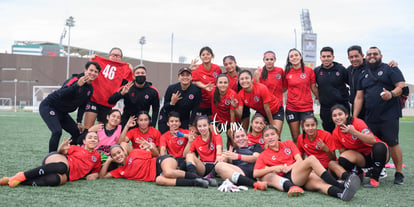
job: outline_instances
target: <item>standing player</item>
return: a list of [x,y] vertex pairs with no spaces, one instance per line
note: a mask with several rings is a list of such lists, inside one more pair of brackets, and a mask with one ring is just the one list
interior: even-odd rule
[[191,66],[190,66],[193,71],[193,83],[198,86],[201,90],[202,94],[202,100],[198,109],[198,115],[206,115],[210,116],[212,114],[211,109],[211,105],[210,105],[212,98],[209,93],[215,85],[216,79],[218,75],[222,73],[221,68],[217,65],[210,62],[214,56],[212,49],[209,47],[203,47],[200,51],[199,55],[201,60],[202,60],[202,64],[199,65],[197,69],[195,69],[195,65],[196,61],[193,61]]
[[279,113],[281,112],[281,107],[280,103],[274,95],[269,92],[268,88],[264,85],[260,83],[253,83],[253,77],[250,71],[246,70],[242,70],[239,75],[239,79],[240,85],[244,88],[239,91],[239,96],[245,105],[255,110],[266,118],[267,121],[272,125],[281,129],[282,120],[280,120],[283,115]]
[[323,47],[320,52],[320,59],[322,63],[321,65],[314,69],[315,77],[319,93],[320,111],[320,117],[322,121],[323,129],[331,133],[335,127],[335,125],[332,120],[330,110],[332,106],[336,104],[340,104],[349,110],[349,91],[347,86],[348,82],[348,74],[346,70],[342,65],[337,63],[333,61],[335,57],[333,49],[330,47]]
[[182,125],[181,125],[183,129],[189,129],[193,122],[197,111],[201,101],[201,90],[195,85],[191,83],[192,77],[192,70],[186,67],[182,67],[178,72],[178,78],[179,82],[171,85],[167,89],[164,98],[164,105],[161,109],[158,124],[158,128],[161,133],[164,133],[168,131],[167,121],[169,112],[175,111],[179,113]]
[[160,104],[159,103],[159,94],[157,89],[153,86],[151,82],[146,81],[147,74],[146,69],[143,65],[139,65],[134,68],[133,74],[136,81],[130,82],[109,97],[108,102],[110,104],[114,104],[123,97],[124,101],[124,108],[122,116],[121,123],[124,127],[128,120],[132,116],[136,116],[139,111],[145,111],[149,112],[152,107],[152,117],[150,125],[155,127],[158,117]]
[[255,71],[254,82],[264,84],[268,88],[270,93],[274,95],[278,101],[278,105],[280,105],[278,113],[280,116],[275,120],[276,124],[276,128],[281,132],[282,130],[284,118],[283,98],[283,94],[284,90],[283,87],[284,77],[284,73],[283,69],[274,65],[276,61],[276,54],[272,51],[268,51],[264,53],[263,60],[265,64],[262,68],[259,68]]
[[41,103],[39,107],[39,111],[42,118],[52,133],[49,143],[49,152],[56,151],[58,147],[60,138],[62,134],[62,129],[71,134],[73,140],[71,144],[78,145],[78,138],[80,135],[80,129],[69,114],[79,108],[77,117],[77,121],[81,122],[85,106],[93,93],[93,88],[91,84],[98,76],[99,72],[101,69],[100,65],[96,62],[88,61],[85,66],[84,74],[75,75],[66,81],[61,88],[48,95]]
[[287,92],[286,111],[286,119],[288,123],[291,132],[292,140],[296,143],[297,138],[300,133],[300,121],[306,116],[313,115],[313,102],[311,92],[312,92],[318,100],[318,90],[316,86],[315,75],[312,69],[304,65],[303,59],[301,53],[297,49],[293,48],[288,53],[287,62],[285,68],[285,87],[289,91]]
[[[98,76],[98,78],[91,85],[95,88],[94,93],[91,98],[85,109],[84,128],[88,129],[94,124],[96,119],[98,120],[98,123],[104,123],[106,120],[106,116],[115,104],[109,104],[108,99],[112,94],[118,90],[120,86],[126,83],[126,81],[132,81],[132,68],[130,64],[121,62],[123,57],[122,50],[119,48],[115,47],[110,50],[109,55],[109,60],[95,55],[92,58],[92,60],[98,62],[103,70]],[[82,126],[80,121],[77,126]]]
[[404,180],[404,177],[402,173],[402,166],[403,156],[401,148],[399,144],[399,118],[402,117],[402,112],[398,97],[402,94],[402,89],[405,85],[405,80],[400,70],[396,67],[391,67],[384,63],[382,63],[382,55],[380,50],[376,47],[371,47],[367,53],[367,64],[368,68],[361,75],[357,85],[357,91],[355,99],[354,116],[358,117],[360,111],[363,105],[366,110],[365,119],[366,123],[373,133],[390,146],[391,150],[391,156],[396,167],[396,170],[394,184],[403,184]]
[[56,186],[64,184],[67,181],[74,181],[84,177],[88,180],[93,180],[97,178],[101,165],[101,159],[99,153],[94,151],[94,148],[98,145],[99,141],[96,132],[88,132],[88,133],[83,141],[84,147],[80,147],[75,145],[70,145],[71,139],[64,139],[58,150],[48,154],[44,159],[41,166],[24,172],[20,172],[12,177],[3,177],[0,181],[0,185],[9,185],[9,187],[15,187],[19,185],[44,186]]

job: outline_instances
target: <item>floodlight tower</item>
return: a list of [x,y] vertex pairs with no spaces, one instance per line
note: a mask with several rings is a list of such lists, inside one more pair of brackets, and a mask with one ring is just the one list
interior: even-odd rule
[[309,10],[307,9],[302,9],[302,12],[300,16],[301,17],[302,33],[302,52],[303,60],[306,66],[313,68],[316,66],[316,60],[317,52],[316,54],[317,44],[317,34],[313,33],[312,26],[310,18]]

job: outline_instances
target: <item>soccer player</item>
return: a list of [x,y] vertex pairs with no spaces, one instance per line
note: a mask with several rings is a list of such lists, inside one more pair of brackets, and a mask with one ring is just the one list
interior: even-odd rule
[[318,90],[316,86],[315,75],[312,69],[304,65],[303,58],[301,54],[297,49],[294,48],[289,50],[288,54],[287,61],[285,68],[285,85],[284,87],[288,90],[287,94],[286,109],[286,119],[288,123],[291,133],[292,139],[295,144],[297,138],[300,133],[300,121],[306,116],[313,115],[313,102],[311,92],[312,92],[318,100]]
[[150,126],[155,127],[157,122],[159,111],[160,104],[159,101],[159,94],[157,89],[153,86],[151,82],[146,81],[147,73],[145,66],[141,65],[137,65],[134,69],[133,73],[135,81],[129,83],[122,87],[119,91],[114,93],[113,95],[109,97],[108,102],[110,104],[114,104],[123,97],[124,101],[124,108],[121,120],[122,126],[125,126],[130,116],[136,116],[138,112],[143,111],[149,112],[152,107],[152,116]]
[[[209,120],[207,116],[201,116],[196,119],[195,125],[199,134],[194,140],[188,139],[191,144],[189,153],[187,153],[186,158],[187,165],[186,167],[188,172],[192,172],[201,176],[205,176],[209,174],[214,168],[215,163],[220,161],[224,161],[222,154],[222,138],[220,134],[216,134],[210,128]],[[195,154],[196,152],[198,154],[199,158]]]
[[302,124],[303,133],[298,136],[297,142],[297,146],[303,158],[305,158],[305,154],[308,157],[312,155],[317,158],[324,168],[328,168],[328,163],[329,165],[330,160],[336,160],[336,157],[334,153],[335,147],[332,135],[328,132],[323,130],[317,129],[318,124],[317,119],[313,116],[306,116],[302,121],[301,126]]
[[12,177],[3,177],[0,181],[0,185],[9,185],[9,187],[15,187],[19,185],[44,186],[56,186],[61,185],[69,181],[74,181],[84,177],[88,180],[93,180],[97,178],[101,167],[101,162],[100,153],[93,151],[99,142],[96,132],[88,132],[88,133],[83,141],[84,147],[80,147],[75,145],[70,145],[71,139],[63,140],[57,152],[50,152],[44,159],[41,166],[24,172],[20,172]]
[[267,190],[267,183],[259,181],[253,178],[253,172],[254,164],[257,158],[262,151],[260,144],[248,145],[248,140],[246,132],[242,129],[240,130],[233,130],[233,137],[235,144],[235,148],[231,151],[225,151],[222,156],[228,161],[226,162],[218,162],[215,166],[215,171],[223,180],[227,179],[231,180],[234,184],[252,187],[256,190],[256,189],[263,190]]
[[80,129],[72,118],[69,113],[78,109],[77,121],[81,122],[86,103],[88,102],[93,93],[93,88],[91,84],[98,76],[99,72],[101,69],[100,65],[96,62],[88,61],[85,66],[84,73],[77,75],[73,75],[70,79],[66,80],[61,88],[48,95],[41,103],[39,107],[39,112],[42,118],[52,133],[49,143],[49,152],[55,151],[57,150],[62,133],[62,128],[72,136],[72,144],[74,145],[78,144],[78,138],[80,135]]
[[[192,173],[183,171],[177,169],[177,163],[175,159],[169,155],[164,155],[157,158],[155,155],[159,153],[153,148],[154,144],[146,142],[141,149],[134,149],[129,153],[119,145],[112,146],[110,151],[111,155],[105,163],[104,163],[100,172],[100,178],[122,178],[141,181],[149,181],[154,182],[158,185],[169,186],[194,186],[207,188],[209,183],[207,181]],[[107,169],[111,162],[115,162],[123,166],[109,172]]]
[[402,115],[401,106],[399,102],[399,97],[402,93],[402,89],[405,85],[405,80],[401,71],[396,67],[392,67],[382,62],[382,54],[378,47],[370,47],[367,53],[367,57],[366,59],[368,67],[359,78],[357,86],[357,91],[354,104],[354,116],[358,117],[360,111],[363,105],[366,108],[365,121],[374,134],[390,146],[391,152],[391,156],[396,167],[396,170],[394,182],[396,184],[404,184],[404,177],[402,173],[403,154],[399,142],[399,119]]
[[[91,84],[94,88],[94,92],[90,100],[86,106],[85,112],[84,123],[84,128],[87,129],[94,125],[96,119],[100,123],[106,122],[106,117],[109,112],[116,104],[109,104],[108,99],[112,94],[118,90],[120,86],[125,84],[129,81],[133,81],[132,72],[132,67],[130,64],[122,62],[123,54],[120,48],[115,47],[110,50],[109,55],[109,60],[95,55],[92,56],[91,60],[98,62],[103,70],[98,76],[98,78]],[[81,127],[82,126],[81,122],[78,122],[78,126]]]
[[318,88],[319,93],[320,113],[320,117],[322,121],[322,125],[324,130],[331,133],[335,127],[335,125],[332,120],[330,110],[332,106],[336,104],[340,104],[349,109],[349,90],[347,84],[349,83],[348,78],[348,73],[344,67],[340,64],[334,61],[334,50],[330,47],[323,47],[320,52],[320,59],[322,64],[314,69],[316,83]]
[[283,69],[274,65],[276,61],[276,54],[272,51],[266,51],[263,56],[263,61],[265,64],[261,69],[260,67],[255,71],[254,78],[254,82],[264,84],[269,90],[269,92],[275,96],[279,103],[278,104],[280,105],[278,114],[282,115],[275,120],[276,124],[276,128],[281,132],[282,130],[284,118],[283,98],[283,94],[284,90],[283,87],[284,77],[284,73]]
[[178,72],[178,78],[179,82],[171,85],[166,90],[164,98],[164,104],[160,111],[159,121],[158,122],[158,128],[161,133],[164,133],[168,131],[167,121],[169,113],[173,111],[178,112],[180,116],[181,126],[184,129],[188,129],[191,127],[196,115],[199,106],[201,101],[201,90],[195,84],[191,83],[192,77],[192,71],[187,67],[182,67]]
[[201,89],[202,95],[202,100],[198,109],[198,115],[206,115],[210,116],[212,114],[211,107],[210,103],[212,98],[209,92],[210,92],[215,84],[218,75],[222,73],[221,69],[218,65],[211,63],[212,58],[214,58],[214,53],[210,47],[202,47],[199,54],[201,61],[202,59],[202,64],[200,64],[196,70],[195,65],[196,61],[193,61],[190,67],[193,71],[192,76],[193,74],[193,83]]
[[161,135],[160,141],[160,156],[168,154],[174,156],[178,163],[178,165],[182,170],[186,169],[186,165],[185,160],[186,154],[189,152],[191,143],[187,141],[190,139],[194,141],[195,134],[189,130],[180,128],[181,124],[180,120],[180,116],[177,112],[173,111],[168,114],[168,120],[167,124],[170,130]]
[[211,92],[212,99],[211,104],[213,122],[215,125],[215,133],[221,133],[226,131],[227,139],[227,149],[234,145],[232,134],[232,130],[235,130],[241,128],[241,126],[238,121],[241,117],[243,108],[243,103],[236,92],[229,88],[229,81],[228,77],[224,74],[220,74],[216,80],[216,86]]
[[265,149],[265,144],[262,133],[263,130],[266,125],[266,123],[265,118],[260,114],[258,113],[253,116],[250,126],[251,124],[251,130],[248,134],[248,143],[249,145],[258,144],[263,148],[261,149]]
[[155,143],[155,148],[158,152],[159,149],[161,133],[155,128],[151,126],[149,126],[151,119],[147,111],[141,111],[137,114],[137,118],[131,117],[125,126],[124,130],[120,137],[120,142],[124,142],[128,143],[130,140],[132,143],[132,149],[139,149],[141,144],[140,145],[140,140],[144,140],[150,143]]
[[369,188],[373,188],[379,186],[379,178],[382,170],[389,159],[389,151],[388,146],[374,135],[363,120],[350,116],[348,109],[347,109],[341,105],[336,105],[331,108],[332,114],[332,118],[336,126],[333,132],[332,136],[334,140],[336,148],[339,150],[340,154],[338,161],[332,161],[329,163],[329,167],[336,175],[342,179],[346,179],[350,173],[355,173],[361,176],[362,172],[361,168],[372,168],[370,182],[364,186]]
[[270,124],[281,129],[282,125],[279,123],[283,123],[283,114],[281,114],[283,106],[280,105],[281,102],[277,100],[277,99],[273,94],[269,92],[268,88],[264,85],[260,83],[253,82],[253,77],[251,72],[247,70],[244,70],[239,73],[239,79],[240,85],[244,88],[239,91],[238,95],[245,105],[259,113],[264,116],[269,123]]
[[352,199],[359,187],[360,183],[360,179],[356,176],[352,175],[342,184],[338,183],[332,176],[320,163],[314,156],[310,156],[304,160],[302,158],[299,151],[294,143],[290,140],[280,142],[277,130],[274,126],[268,124],[263,131],[263,135],[268,148],[261,153],[257,159],[254,169],[253,176],[267,182],[271,186],[281,190],[287,191],[289,197],[303,195],[305,191],[297,186],[302,186],[308,190],[318,190],[327,195],[347,201]]

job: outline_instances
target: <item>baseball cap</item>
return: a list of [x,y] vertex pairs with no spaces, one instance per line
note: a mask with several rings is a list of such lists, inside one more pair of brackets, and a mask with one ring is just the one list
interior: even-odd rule
[[184,68],[179,69],[178,74],[179,75],[183,73],[184,72],[189,72],[191,75],[192,73],[191,69],[187,67],[182,67]]

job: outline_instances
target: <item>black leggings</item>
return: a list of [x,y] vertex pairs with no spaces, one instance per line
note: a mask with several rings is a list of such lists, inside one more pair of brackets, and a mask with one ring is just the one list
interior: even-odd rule
[[68,172],[68,167],[65,163],[61,162],[56,162],[58,163],[52,163],[44,164],[41,166],[24,172],[26,179],[25,181],[21,183],[22,185],[43,186],[56,186],[60,185],[61,179],[60,181],[60,176],[57,174],[67,174]]

